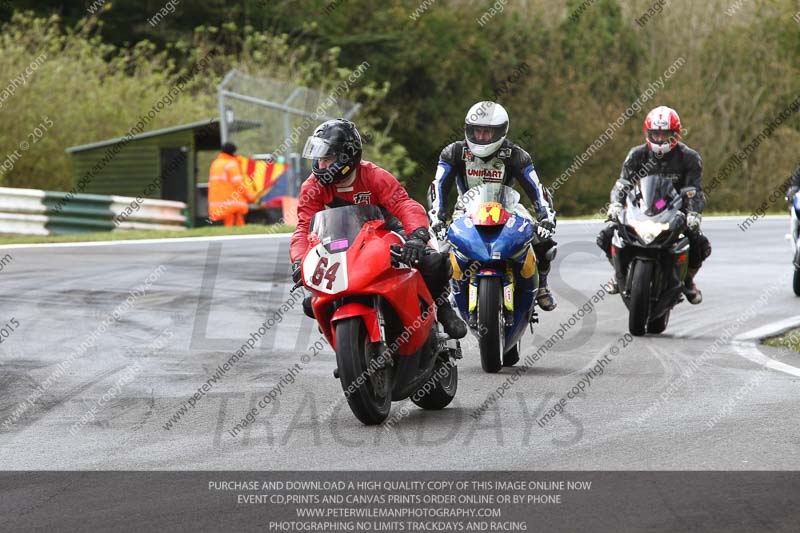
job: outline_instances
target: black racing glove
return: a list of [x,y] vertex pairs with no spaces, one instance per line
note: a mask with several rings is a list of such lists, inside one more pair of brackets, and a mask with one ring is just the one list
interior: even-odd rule
[[678,211],[675,216],[672,222],[675,228],[681,229],[685,229],[686,225],[687,215],[682,211]]
[[433,234],[439,235],[444,229],[445,225],[444,221],[438,218],[436,218],[436,219],[432,221],[431,228],[431,230],[435,233]]
[[699,213],[692,211],[686,212],[686,224],[688,229],[693,232],[698,232],[702,218],[702,217]]
[[300,284],[302,277],[301,264],[301,260],[297,260],[292,263],[292,279],[295,284]]
[[420,227],[412,233],[406,241],[402,251],[401,260],[404,263],[411,265],[417,265],[424,254],[427,244],[430,239],[428,229],[424,227]]
[[544,219],[539,222],[536,230],[538,236],[542,239],[546,240],[552,238],[554,234],[555,230],[555,225],[551,220]]
[[607,221],[618,222],[620,218],[620,216],[624,210],[624,205],[621,203],[615,202],[609,204],[607,212]]
[[796,186],[792,186],[787,192],[785,199],[787,202],[792,203],[795,195],[798,191],[799,190]]

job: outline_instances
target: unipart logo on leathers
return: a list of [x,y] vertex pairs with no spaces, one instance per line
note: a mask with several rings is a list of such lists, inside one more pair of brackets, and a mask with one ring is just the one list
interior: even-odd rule
[[467,175],[471,177],[490,178],[498,179],[503,177],[503,170],[481,169],[477,169],[471,168],[467,170]]

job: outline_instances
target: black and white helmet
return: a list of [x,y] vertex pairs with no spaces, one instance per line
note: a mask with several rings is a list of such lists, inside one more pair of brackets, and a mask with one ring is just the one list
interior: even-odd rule
[[497,151],[507,136],[509,125],[509,117],[502,105],[489,101],[483,101],[475,104],[469,109],[465,119],[465,139],[471,152],[478,157],[488,157]]
[[[312,171],[321,185],[330,185],[346,179],[359,165],[362,155],[362,142],[361,137],[354,123],[345,119],[331,119],[319,125],[308,139],[303,151],[303,158],[313,159]],[[334,162],[325,169],[320,167],[318,160],[323,157],[335,158]]]

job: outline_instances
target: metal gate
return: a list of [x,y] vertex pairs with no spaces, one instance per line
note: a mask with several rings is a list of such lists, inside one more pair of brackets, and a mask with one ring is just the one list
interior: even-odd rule
[[[221,125],[221,142],[231,141],[236,144],[240,153],[252,156],[259,153],[259,157],[285,157],[290,168],[287,195],[297,197],[301,181],[307,174],[304,170],[299,153],[308,137],[319,123],[334,118],[350,118],[360,109],[360,104],[281,80],[255,77],[232,69],[218,86],[218,101]],[[245,121],[249,124],[257,123],[258,127],[236,131],[235,120]]]

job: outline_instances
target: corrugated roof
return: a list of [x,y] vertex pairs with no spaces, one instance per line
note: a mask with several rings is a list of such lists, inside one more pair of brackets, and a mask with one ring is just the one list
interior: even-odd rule
[[[131,137],[128,141],[132,141],[164,135],[182,131],[190,130],[201,131],[209,126],[216,128],[216,137],[219,138],[219,117],[204,120],[142,133]],[[127,137],[120,137],[87,144],[70,147],[64,151],[68,153],[75,153],[113,145],[125,140]],[[235,120],[230,127],[230,131],[239,131],[258,127],[262,124],[256,121],[242,120]]]

